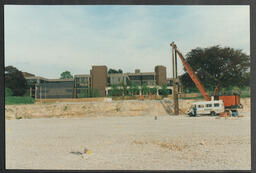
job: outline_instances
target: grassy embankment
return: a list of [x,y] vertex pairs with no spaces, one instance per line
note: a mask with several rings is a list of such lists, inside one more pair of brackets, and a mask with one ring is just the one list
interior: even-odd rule
[[32,104],[36,101],[34,99],[30,97],[18,96],[6,96],[5,99],[5,105],[9,105],[20,104]]

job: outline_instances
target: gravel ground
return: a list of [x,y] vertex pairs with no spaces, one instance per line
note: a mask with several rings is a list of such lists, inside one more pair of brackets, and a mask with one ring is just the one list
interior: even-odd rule
[[120,117],[114,117],[62,118],[6,120],[6,169],[95,169],[148,170],[189,170],[193,169],[222,170],[238,169],[251,170],[250,121],[249,113],[243,113],[244,117],[228,119],[207,116],[203,117],[169,116],[158,116],[156,120],[154,116]]

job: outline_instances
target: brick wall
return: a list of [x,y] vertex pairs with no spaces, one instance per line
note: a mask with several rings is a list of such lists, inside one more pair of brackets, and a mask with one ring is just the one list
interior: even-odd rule
[[155,75],[156,79],[156,84],[160,86],[164,84],[166,84],[166,68],[165,66],[161,66],[159,65],[155,67],[155,71],[156,77]]
[[103,97],[104,95],[105,97],[105,88],[107,85],[107,67],[105,66],[92,66],[91,75],[91,79],[92,87],[93,91],[98,90],[99,94],[99,96]]

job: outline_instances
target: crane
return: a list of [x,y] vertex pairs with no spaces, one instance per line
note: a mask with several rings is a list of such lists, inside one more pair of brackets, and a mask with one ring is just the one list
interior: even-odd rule
[[199,79],[192,68],[185,60],[183,56],[177,48],[177,47],[174,43],[173,41],[171,44],[170,44],[175,51],[176,51],[182,62],[184,66],[192,80],[200,91],[206,101],[210,101],[211,99],[209,95],[206,91],[203,85],[200,81]]
[[[177,48],[176,43],[175,45],[173,41],[170,45],[177,53],[181,60],[184,66],[192,80],[203,96],[205,100],[206,101],[210,101],[212,100],[208,93],[206,91],[203,85],[195,73],[192,67],[186,61],[181,53]],[[241,108],[243,107],[240,103],[240,96],[236,94],[232,94],[234,95],[224,95],[218,96],[218,100],[223,100],[224,106],[226,110],[229,110],[233,112],[237,112],[237,108]],[[217,85],[214,91],[214,97],[219,87],[219,85]]]

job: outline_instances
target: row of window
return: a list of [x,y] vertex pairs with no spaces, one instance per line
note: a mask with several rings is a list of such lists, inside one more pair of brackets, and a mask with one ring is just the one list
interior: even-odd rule
[[[216,107],[219,107],[221,105],[218,103],[214,103],[213,105],[211,104],[206,104],[206,107],[214,107],[212,106]],[[198,105],[198,108],[204,108],[204,105]]]

